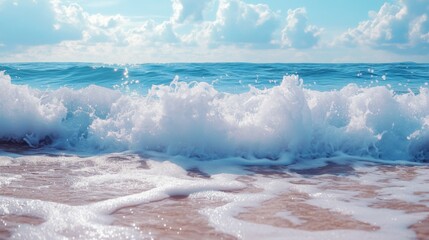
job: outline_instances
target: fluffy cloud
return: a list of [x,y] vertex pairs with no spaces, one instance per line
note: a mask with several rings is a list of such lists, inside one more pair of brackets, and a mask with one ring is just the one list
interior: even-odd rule
[[[146,42],[149,40],[153,43],[180,43],[184,46],[208,46],[211,48],[217,48],[221,46],[230,45],[242,48],[277,48],[281,47],[292,48],[309,48],[317,44],[319,40],[320,29],[314,26],[309,25],[306,16],[306,11],[302,8],[289,11],[285,22],[280,13],[272,11],[268,5],[264,4],[249,4],[241,0],[172,0],[173,14],[169,21],[158,24],[153,21],[143,24],[140,28],[132,30],[132,34],[128,41],[133,43]],[[214,19],[206,19],[204,16],[209,6],[216,8]],[[285,26],[282,33],[282,26]]]
[[159,24],[151,20],[143,22],[140,27],[132,28],[127,34],[126,39],[127,43],[134,46],[149,45],[154,45],[167,44],[178,43],[180,40],[173,28],[173,22],[169,21],[165,21]]
[[264,4],[248,4],[241,0],[219,0],[216,14],[216,18],[212,21],[205,21],[189,35],[182,38],[187,42],[194,41],[200,43],[204,43],[212,47],[217,47],[223,45],[233,45],[242,47],[259,48],[279,48],[279,47],[300,49],[305,48],[310,48],[318,44],[321,29],[308,24],[305,8],[300,8],[293,10],[289,10],[287,18],[284,20],[279,12],[272,11],[268,5]]
[[279,25],[279,18],[266,4],[247,4],[240,0],[220,0],[216,16],[216,20],[207,24],[205,29],[206,33],[210,40],[215,43],[264,45],[268,45],[272,43],[273,36]]
[[249,4],[242,0],[172,0],[173,14],[166,21],[146,20],[118,15],[91,14],[72,0],[0,0],[0,22],[14,24],[0,24],[0,50],[12,49],[10,55],[17,59],[25,59],[24,52],[33,59],[38,59],[32,56],[44,54],[51,60],[51,55],[62,56],[69,60],[74,58],[80,60],[84,56],[91,61],[102,55],[115,55],[121,53],[140,55],[157,55],[161,53],[160,49],[169,49],[164,54],[169,54],[173,51],[190,53],[204,52],[205,58],[210,50],[221,56],[222,49],[235,49],[242,54],[249,54],[248,50],[289,48],[294,49],[309,48],[318,44],[320,29],[309,24],[303,8],[288,11],[287,17],[279,12],[273,11],[267,4]]
[[282,44],[289,47],[294,48],[300,49],[305,48],[309,48],[315,46],[319,42],[320,36],[322,29],[312,25],[309,26],[305,8],[298,8],[294,10],[288,10],[287,23],[285,27],[282,31]]
[[383,49],[402,53],[429,54],[429,1],[425,0],[402,0],[393,4],[385,3],[378,12],[370,12],[370,19],[362,22],[355,28],[350,29],[341,36],[339,40],[344,43],[351,45],[367,45],[377,49]]
[[197,0],[199,1],[191,0],[173,0],[172,2],[173,14],[172,19],[175,23],[194,22],[199,22],[203,21],[203,12],[205,9],[208,3],[212,2],[212,0]]
[[91,15],[83,12],[83,17],[82,24],[84,28],[83,31],[84,36],[82,40],[89,43],[102,42],[110,42],[118,44],[125,44],[125,39],[127,35],[126,30],[128,27],[128,22],[125,18],[120,15],[106,16],[98,14]]
[[90,14],[84,10],[81,6],[75,3],[71,3],[67,4],[59,0],[52,0],[51,2],[55,11],[55,17],[59,23],[55,26],[60,29],[66,24],[77,26],[82,33],[82,38],[78,39],[82,42],[86,43],[109,42],[123,44],[126,35],[126,31],[129,27],[129,21],[119,14],[110,16],[109,15],[95,14]]

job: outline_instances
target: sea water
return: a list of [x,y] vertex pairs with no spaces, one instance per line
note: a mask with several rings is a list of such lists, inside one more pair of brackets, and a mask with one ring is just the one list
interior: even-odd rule
[[412,63],[368,64],[262,64],[240,63],[196,63],[117,65],[78,63],[13,63],[0,65],[0,238],[35,239],[109,239],[128,238],[135,239],[168,238],[261,239],[356,239],[364,237],[371,239],[424,239],[429,237],[429,81],[429,65]]

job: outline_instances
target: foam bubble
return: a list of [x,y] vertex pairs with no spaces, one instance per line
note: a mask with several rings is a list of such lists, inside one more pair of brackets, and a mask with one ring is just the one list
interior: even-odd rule
[[151,151],[208,159],[232,157],[278,159],[286,153],[301,158],[316,158],[344,154],[367,157],[376,159],[426,161],[429,155],[429,89],[423,86],[417,94],[412,92],[398,94],[383,86],[363,88],[351,83],[342,89],[322,92],[304,88],[301,80],[297,75],[285,76],[280,85],[261,90],[251,87],[248,92],[237,94],[219,92],[212,85],[202,82],[184,83],[177,78],[169,85],[154,85],[146,95],[127,94],[97,86],[91,86],[78,90],[63,88],[52,91],[40,91],[29,87],[12,84],[9,76],[1,73],[0,84],[5,93],[0,96],[0,137],[1,141],[23,143],[33,147],[48,145],[58,149],[66,149],[76,151]]
[[[162,216],[175,219],[187,217],[176,214],[188,211],[179,207],[189,208],[208,221],[193,228],[198,233],[200,227],[211,227],[216,232],[239,238],[280,238],[291,235],[293,239],[317,238],[322,239],[359,239],[363,237],[370,239],[388,238],[393,239],[414,238],[417,230],[411,227],[428,217],[428,197],[426,184],[429,180],[428,167],[404,166],[395,165],[389,166],[344,159],[353,174],[343,174],[334,166],[335,174],[321,173],[306,177],[294,172],[294,163],[289,170],[282,169],[274,174],[255,171],[251,174],[230,174],[220,173],[207,176],[194,176],[174,161],[156,160],[133,154],[110,154],[87,157],[35,155],[15,158],[0,157],[0,161],[11,160],[11,164],[0,169],[2,176],[15,178],[5,185],[1,185],[3,191],[0,197],[0,215],[6,216],[4,223],[19,218],[38,218],[38,224],[19,222],[18,226],[5,226],[13,238],[28,239],[97,238],[112,239],[123,238],[140,239],[149,237],[143,226],[147,223],[159,231],[153,237],[165,230],[167,221],[163,221]],[[153,206],[160,216],[142,221]],[[175,203],[165,212],[161,211],[169,202]],[[135,215],[130,208],[143,210]],[[19,172],[21,177],[15,177],[15,172]],[[313,170],[322,169],[314,166]],[[121,209],[123,214],[117,214]],[[19,189],[26,191],[13,191]]]

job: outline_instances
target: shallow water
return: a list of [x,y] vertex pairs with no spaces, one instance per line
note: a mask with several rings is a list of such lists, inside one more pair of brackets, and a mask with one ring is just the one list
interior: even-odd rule
[[286,236],[292,239],[381,239],[427,239],[429,235],[427,228],[429,221],[429,166],[395,165],[383,165],[349,158],[319,159],[317,165],[303,167],[303,163],[284,166],[252,166],[242,167],[248,172],[240,174],[228,174],[220,172],[208,175],[195,168],[187,170],[173,162],[157,158],[132,154],[111,154],[90,157],[33,155],[17,157],[0,157],[1,186],[0,238],[36,239],[87,238],[108,239],[128,238],[135,239],[188,239],[192,238],[217,239],[256,239],[261,238],[282,239]]
[[0,64],[0,121],[0,239],[196,239],[345,239],[429,239],[429,88],[429,65],[410,63],[372,64],[264,64],[230,63],[115,65],[75,63]]

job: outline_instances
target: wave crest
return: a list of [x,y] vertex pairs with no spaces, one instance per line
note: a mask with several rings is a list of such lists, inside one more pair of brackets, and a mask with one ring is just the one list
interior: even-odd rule
[[275,159],[287,153],[306,158],[329,156],[338,153],[382,159],[397,159],[423,161],[429,160],[429,88],[420,88],[419,93],[397,94],[385,87],[361,88],[351,83],[340,90],[326,91],[317,91],[304,88],[301,79],[295,75],[285,76],[280,85],[267,89],[250,88],[247,93],[233,94],[217,91],[212,85],[202,82],[184,83],[177,78],[169,85],[154,85],[146,95],[127,94],[94,85],[78,90],[63,88],[52,91],[42,91],[25,86],[12,84],[9,76],[0,72],[0,87],[3,91],[0,97],[0,141],[25,143],[31,146],[49,145],[56,148],[89,151],[144,151],[148,150],[210,159],[231,156],[250,156]]

